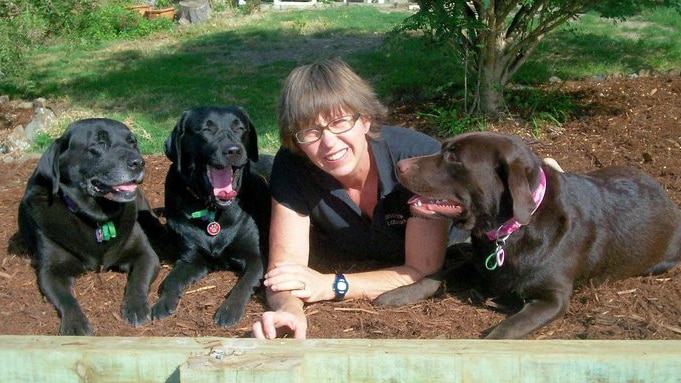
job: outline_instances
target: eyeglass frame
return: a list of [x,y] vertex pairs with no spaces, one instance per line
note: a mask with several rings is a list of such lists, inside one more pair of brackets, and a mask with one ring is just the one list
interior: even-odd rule
[[[310,128],[298,131],[294,135],[296,142],[300,144],[310,144],[318,141],[322,138],[324,130],[327,130],[333,134],[337,135],[345,133],[353,129],[357,123],[362,114],[356,113],[342,116],[332,120],[322,127],[318,127]],[[352,117],[352,123],[350,127],[342,131],[336,132],[330,129],[331,125],[347,117]],[[319,137],[312,141],[303,141],[299,138],[299,134],[314,131],[319,132]]]

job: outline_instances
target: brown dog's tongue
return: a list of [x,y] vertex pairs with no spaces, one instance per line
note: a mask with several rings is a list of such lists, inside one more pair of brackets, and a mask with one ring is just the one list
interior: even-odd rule
[[411,197],[408,202],[412,209],[427,214],[433,214],[437,213],[445,215],[457,215],[462,213],[462,207],[458,202],[450,200],[436,200],[419,196]]
[[220,169],[214,168],[210,168],[210,180],[213,187],[213,192],[216,197],[223,200],[230,199],[235,197],[237,193],[233,190],[232,183],[232,173],[231,168]]

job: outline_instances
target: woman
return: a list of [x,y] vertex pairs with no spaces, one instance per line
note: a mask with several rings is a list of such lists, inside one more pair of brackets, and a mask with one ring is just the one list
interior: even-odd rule
[[[340,60],[327,60],[295,68],[286,79],[278,105],[278,122],[282,146],[275,157],[270,183],[272,195],[272,215],[268,269],[264,281],[270,308],[253,327],[254,337],[271,339],[287,335],[302,338],[306,337],[307,322],[303,309],[304,303],[325,300],[355,298],[374,299],[384,292],[413,283],[441,269],[448,240],[448,222],[444,220],[428,220],[410,216],[407,201],[412,195],[397,181],[395,166],[399,159],[434,153],[440,149],[439,142],[425,135],[405,128],[382,126],[378,123],[386,114],[386,108],[380,103],[371,87]],[[320,252],[334,251],[343,255],[393,260],[396,266],[376,271],[348,274],[322,274],[308,267],[311,245],[321,247]],[[467,233],[458,233],[459,240],[467,238]],[[318,235],[324,240],[316,241]]]

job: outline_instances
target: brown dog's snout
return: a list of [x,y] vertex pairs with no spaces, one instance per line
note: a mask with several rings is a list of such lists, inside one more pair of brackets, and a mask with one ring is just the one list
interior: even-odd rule
[[413,166],[413,161],[409,160],[402,160],[398,161],[397,166],[398,175],[402,175],[407,173],[411,171]]

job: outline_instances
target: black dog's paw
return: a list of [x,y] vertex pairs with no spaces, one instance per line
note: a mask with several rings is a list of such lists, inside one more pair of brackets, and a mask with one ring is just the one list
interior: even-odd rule
[[81,314],[64,314],[62,319],[60,325],[59,335],[66,336],[89,336],[93,335],[93,332],[86,317]]
[[151,316],[151,310],[149,306],[148,301],[145,299],[138,300],[128,299],[123,304],[121,309],[121,313],[125,321],[135,327],[137,327],[146,323],[150,320]]
[[214,315],[214,323],[221,327],[226,327],[231,326],[239,322],[245,313],[245,304],[232,304],[227,298],[223,303],[218,309]]
[[428,277],[426,277],[413,284],[397,288],[386,292],[378,296],[373,302],[375,305],[384,306],[403,306],[416,303],[417,302],[425,299],[435,294],[440,287],[442,282],[441,280]]
[[153,306],[151,310],[151,315],[153,320],[160,320],[173,314],[175,311],[179,302],[179,298],[170,297],[163,294]]

